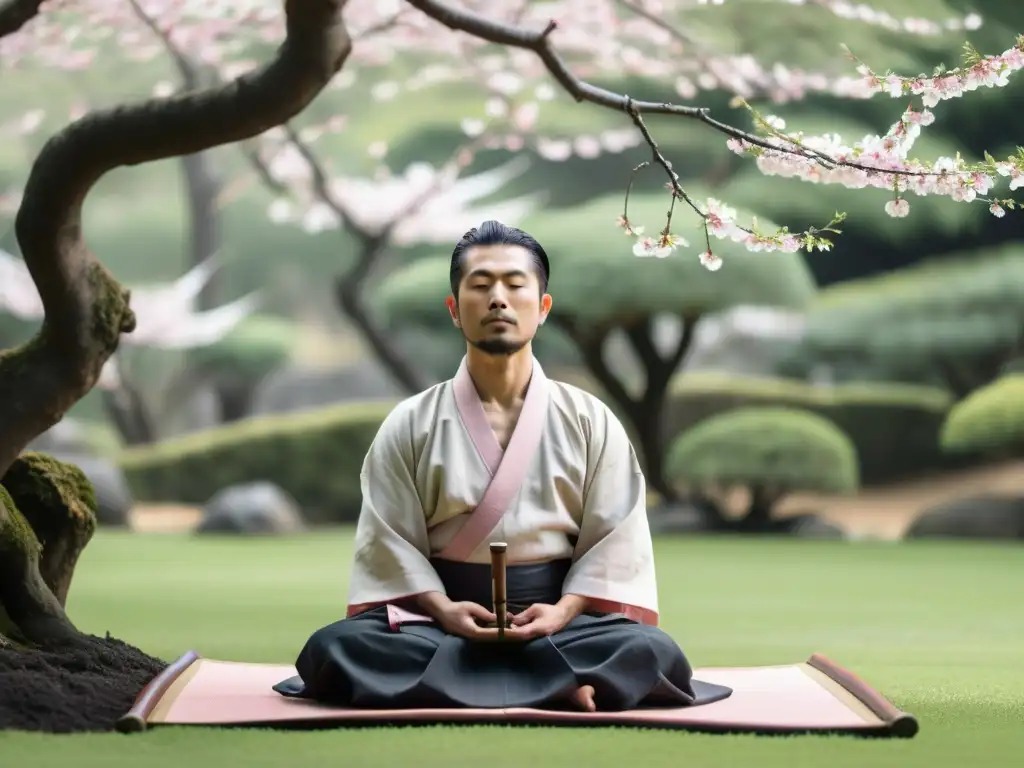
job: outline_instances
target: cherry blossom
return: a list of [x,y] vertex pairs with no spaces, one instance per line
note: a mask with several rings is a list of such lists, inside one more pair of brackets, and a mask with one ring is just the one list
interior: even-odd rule
[[[376,232],[394,224],[391,239],[395,245],[406,246],[421,243],[450,243],[485,217],[497,218],[514,224],[538,207],[545,199],[542,194],[525,195],[488,204],[486,214],[472,207],[473,203],[498,191],[514,178],[523,172],[528,164],[521,157],[492,170],[461,178],[457,178],[457,169],[445,167],[437,168],[427,163],[412,163],[402,174],[393,175],[389,171],[375,179],[340,176],[330,178],[330,195],[348,214],[350,224],[368,232]],[[292,152],[290,144],[283,144],[280,154],[271,156],[268,166],[278,179],[289,184],[295,195],[276,199],[271,204],[267,214],[277,223],[299,223],[305,231],[313,233],[345,226],[333,207],[309,193],[303,176],[310,173],[309,166]],[[419,200],[423,201],[410,215],[402,216]]]
[[[197,297],[220,266],[211,258],[169,284],[143,285],[131,287],[131,305],[136,317],[136,329],[122,338],[126,345],[171,350],[191,349],[211,345],[224,338],[259,307],[259,293],[255,292],[216,308],[197,312],[195,308]],[[0,311],[25,321],[38,322],[44,318],[44,308],[33,280],[23,260],[0,248]],[[114,390],[120,388],[117,354],[106,362],[97,385],[102,389]]]
[[[345,92],[360,82],[376,102],[392,101],[419,90],[469,82],[480,86],[482,112],[455,118],[467,140],[441,169],[417,163],[398,174],[386,165],[387,145],[377,140],[366,151],[380,166],[370,179],[330,169],[309,146],[320,136],[345,130],[350,116],[340,110],[325,123],[296,128],[302,147],[273,133],[261,138],[250,158],[273,169],[268,178],[284,192],[267,211],[272,220],[315,231],[338,226],[358,227],[366,232],[388,230],[397,245],[445,238],[476,215],[467,192],[497,176],[478,175],[456,184],[480,149],[528,150],[551,162],[651,148],[654,165],[666,171],[672,202],[695,213],[703,221],[706,243],[701,262],[717,270],[710,239],[729,239],[755,251],[828,249],[844,216],[838,212],[826,226],[792,234],[785,228],[770,233],[737,223],[734,210],[716,200],[691,200],[636,112],[631,126],[570,136],[550,135],[541,130],[543,106],[559,96],[549,59],[524,44],[493,45],[481,31],[480,20],[524,31],[546,29],[543,45],[579,79],[632,76],[656,80],[687,102],[708,91],[726,91],[752,112],[755,128],[751,133],[716,121],[700,108],[679,114],[726,134],[729,149],[752,157],[762,174],[859,189],[882,188],[893,194],[884,207],[889,216],[909,215],[908,195],[940,195],[962,202],[985,201],[995,217],[1015,208],[1015,201],[989,196],[1002,178],[1013,191],[1023,184],[1024,161],[1018,156],[972,164],[959,157],[922,161],[909,155],[918,134],[935,121],[933,107],[981,87],[1003,87],[1024,64],[1022,41],[1000,55],[982,56],[969,47],[962,67],[929,75],[878,74],[863,62],[848,72],[837,61],[821,72],[806,72],[782,62],[760,62],[749,54],[734,55],[711,49],[685,22],[695,8],[729,5],[737,0],[555,0],[543,3],[503,0],[462,0],[457,7],[435,3],[369,0],[346,6],[346,22],[355,42],[351,57],[329,90]],[[283,34],[283,10],[278,0],[129,0],[52,0],[17,34],[0,39],[0,59],[7,70],[40,65],[64,69],[88,67],[103,52],[141,61],[184,52],[225,81],[248,71]],[[882,94],[917,100],[885,134],[848,142],[837,136],[806,136],[748,106],[755,98],[782,105],[817,92],[864,100]],[[976,13],[948,19],[904,18],[875,6],[844,0],[771,0],[783,13],[816,6],[845,22],[867,24],[908,35],[939,36],[979,29],[983,19]],[[635,239],[634,256],[664,258],[691,245],[672,230],[672,215],[656,235],[629,221],[627,201],[618,226]],[[526,197],[487,208],[513,219],[525,214],[538,200]],[[38,111],[17,121],[13,129],[23,134],[39,128],[44,118]],[[401,57],[415,74],[402,81],[393,79],[389,66]],[[168,83],[155,83],[154,96],[163,98],[176,90]],[[460,224],[438,230],[438,221],[449,215]],[[453,14],[474,24],[450,24]],[[410,216],[409,223],[397,223],[399,214]],[[81,103],[68,110],[80,115]]]
[[[786,122],[775,116],[763,116],[748,105],[759,134],[750,134],[717,123],[716,127],[731,135],[726,145],[738,154],[752,155],[759,170],[766,175],[798,179],[806,182],[839,184],[851,189],[878,188],[893,191],[893,198],[883,205],[887,215],[900,218],[910,215],[910,205],[904,194],[944,196],[959,202],[987,201],[991,213],[998,218],[1019,205],[1013,198],[999,199],[988,197],[1000,178],[1008,178],[1010,192],[1024,186],[1024,149],[1001,161],[986,153],[982,163],[969,163],[960,156],[935,158],[931,163],[908,156],[922,129],[936,122],[932,108],[942,101],[982,88],[1006,87],[1012,75],[1024,68],[1024,34],[1013,47],[1000,54],[983,56],[968,45],[962,67],[928,76],[903,77],[888,73],[882,77],[862,63],[857,67],[868,87],[877,93],[888,93],[894,97],[920,97],[922,108],[909,107],[884,136],[867,136],[849,145],[839,135],[807,136],[800,132],[784,132]],[[742,227],[714,200],[703,208],[688,199],[679,185],[679,179],[648,136],[656,162],[668,171],[672,195],[686,200],[704,221],[706,232],[745,244],[748,249],[792,251],[802,248],[828,250],[832,242],[819,236],[820,231],[837,232],[834,228],[845,217],[839,213],[826,228],[793,235],[784,229],[767,236]],[[628,233],[636,231],[625,210],[618,222]],[[700,261],[710,268],[718,269],[720,264],[707,258],[711,243]],[[645,255],[643,241],[637,241],[636,255]],[[634,122],[647,134],[641,118],[634,114]]]
[[1014,73],[1024,68],[1024,39],[1022,35],[1014,47],[998,55],[983,57],[970,50],[964,66],[933,77],[904,78],[890,74],[879,76],[862,64],[859,68],[876,92],[921,98],[921,109],[910,106],[884,136],[868,136],[847,145],[839,135],[805,136],[799,132],[783,133],[784,124],[774,118],[762,118],[755,113],[755,119],[765,136],[730,138],[727,145],[737,153],[753,155],[758,168],[763,174],[798,179],[809,182],[839,184],[852,189],[873,188],[892,190],[895,197],[883,206],[890,216],[903,217],[909,215],[910,207],[905,195],[941,195],[960,202],[987,201],[993,215],[1000,216],[1015,205],[1013,200],[991,200],[987,197],[1002,177],[1009,178],[1009,190],[1013,191],[1024,185],[1024,153],[998,161],[987,155],[983,163],[969,163],[961,157],[939,157],[929,162],[910,157],[909,153],[922,129],[934,123],[936,117],[930,109],[941,101],[983,87],[1004,87]]

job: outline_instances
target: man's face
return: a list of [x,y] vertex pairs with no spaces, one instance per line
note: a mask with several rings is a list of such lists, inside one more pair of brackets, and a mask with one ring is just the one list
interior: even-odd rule
[[471,247],[465,254],[457,302],[450,296],[448,304],[455,326],[460,328],[468,342],[484,352],[495,355],[510,355],[520,350],[533,339],[538,327],[550,312],[551,296],[542,293],[531,253],[521,246],[491,245]]

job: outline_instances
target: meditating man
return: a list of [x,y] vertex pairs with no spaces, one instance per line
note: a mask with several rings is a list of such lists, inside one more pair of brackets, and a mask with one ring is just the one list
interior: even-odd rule
[[[532,352],[531,341],[551,310],[548,257],[538,242],[520,230],[490,220],[466,233],[452,252],[448,308],[468,347],[456,376],[400,403],[386,418],[368,452],[361,474],[362,506],[357,526],[348,616],[313,633],[297,658],[297,675],[274,686],[280,694],[355,708],[518,707],[623,710],[644,706],[688,706],[726,698],[730,689],[693,680],[691,664],[676,643],[659,628],[655,566],[645,504],[645,481],[634,450],[620,422],[597,397],[546,377]],[[507,595],[511,624],[499,642],[493,622],[489,543],[507,542]]]

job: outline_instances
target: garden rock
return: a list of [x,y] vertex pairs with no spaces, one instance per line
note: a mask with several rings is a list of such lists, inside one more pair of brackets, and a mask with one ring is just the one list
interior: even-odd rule
[[927,509],[910,525],[905,535],[906,539],[946,538],[990,540],[1024,539],[1024,499],[1011,497],[979,496],[960,499]]
[[843,540],[848,538],[847,533],[840,527],[814,514],[799,514],[784,519],[780,521],[783,531],[799,538]]
[[687,533],[699,533],[717,530],[721,527],[718,513],[695,501],[684,501],[682,502],[665,504],[651,509],[649,513],[649,522],[652,533],[656,535]]
[[301,532],[306,528],[304,520],[297,502],[277,485],[269,482],[255,482],[226,488],[214,495],[204,507],[204,517],[197,529],[197,533],[231,533],[248,535],[285,534]]
[[26,450],[36,452],[47,453],[53,455],[57,453],[68,453],[90,455],[94,453],[93,448],[87,436],[86,429],[79,421],[71,418],[65,418],[38,436],[27,446]]

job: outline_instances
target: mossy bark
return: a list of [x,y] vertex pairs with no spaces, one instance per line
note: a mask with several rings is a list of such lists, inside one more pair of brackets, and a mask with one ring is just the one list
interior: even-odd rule
[[[0,475],[4,474],[27,443],[57,423],[71,407],[93,387],[105,362],[117,348],[121,334],[135,330],[135,317],[129,305],[130,292],[119,284],[102,264],[93,259],[76,279],[67,302],[51,313],[48,308],[45,323],[36,337],[20,347],[0,353],[0,423],[3,427],[0,439]],[[26,255],[26,262],[31,268],[32,263]]]
[[29,523],[17,508],[6,490],[0,486],[0,604],[3,608],[4,622],[9,627],[3,634],[10,638],[15,631],[26,641],[34,645],[46,646],[71,642],[80,634],[65,614],[63,607],[43,579],[39,566],[42,548]]
[[69,589],[80,554],[93,536],[97,526],[97,504],[93,488],[80,468],[39,453],[26,453],[19,457],[0,481],[8,492],[16,508],[30,526],[41,548],[39,568],[41,576],[61,606],[65,606]]

